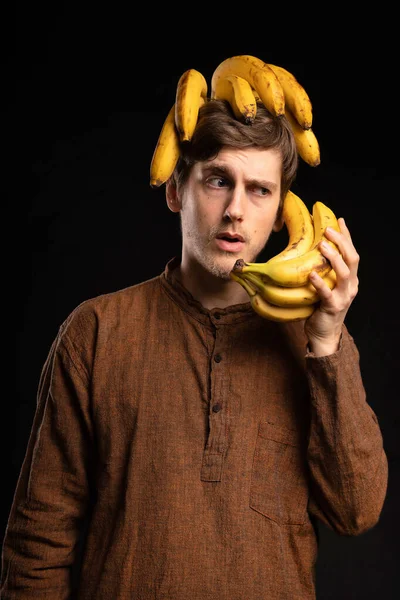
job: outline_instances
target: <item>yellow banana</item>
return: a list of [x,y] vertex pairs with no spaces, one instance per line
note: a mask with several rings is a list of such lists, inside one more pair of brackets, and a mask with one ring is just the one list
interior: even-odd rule
[[331,209],[321,202],[315,202],[312,211],[314,231],[314,240],[312,248],[307,252],[297,257],[281,261],[274,261],[262,263],[247,263],[242,259],[238,259],[234,265],[233,270],[240,273],[259,273],[266,277],[269,282],[286,287],[296,287],[308,284],[310,274],[312,270],[316,271],[321,277],[325,277],[332,268],[330,262],[324,257],[319,248],[319,243],[323,239],[338,251],[338,249],[335,244],[327,239],[324,234],[327,226],[331,227],[337,231],[341,231],[335,215]]
[[213,73],[211,81],[212,95],[217,86],[219,79],[232,75],[236,75],[247,80],[251,87],[255,89],[262,102],[272,115],[279,116],[283,115],[285,110],[285,100],[282,87],[277,77],[272,69],[265,63],[256,57],[249,55],[238,55],[226,59],[220,63]]
[[287,193],[283,203],[282,214],[287,230],[289,238],[287,246],[280,252],[269,260],[269,264],[277,261],[289,259],[303,254],[311,249],[314,239],[314,229],[312,216],[307,207],[300,197],[289,190]]
[[295,307],[285,307],[273,305],[262,298],[260,294],[257,294],[251,298],[251,304],[254,310],[262,317],[274,321],[282,322],[303,320],[309,317],[315,311],[315,305],[307,305]]
[[180,155],[180,148],[179,139],[175,124],[175,103],[171,108],[164,122],[152,157],[150,169],[150,183],[151,187],[159,187],[169,179],[173,172]]
[[302,129],[310,129],[312,125],[312,105],[309,97],[303,86],[298,81],[294,76],[294,75],[282,67],[267,63],[268,65],[275,73],[282,86],[285,98],[285,104]]
[[[253,273],[245,273],[240,276],[245,280],[249,281],[258,291],[263,299],[274,305],[283,307],[290,306],[305,306],[313,304],[319,301],[319,296],[314,286],[310,283],[295,287],[284,287],[268,282],[262,275]],[[336,285],[336,273],[332,268],[323,279],[331,290]]]
[[[151,187],[159,187],[169,179],[173,172],[180,155],[180,143],[175,121],[175,103],[170,110],[165,120],[158,139],[153,155],[150,168],[150,183]],[[205,99],[201,96],[199,104],[200,108],[205,104]]]
[[291,126],[294,136],[298,153],[305,162],[311,166],[315,167],[319,165],[321,161],[320,158],[320,149],[318,141],[312,129],[303,129],[299,124],[289,109],[285,108],[285,115]]
[[243,121],[247,124],[253,123],[256,115],[257,107],[256,100],[251,86],[247,80],[237,75],[232,74],[225,77],[221,77],[216,80],[215,87],[212,91],[212,98],[227,100],[229,103],[237,119]]
[[291,306],[276,306],[264,299],[257,290],[256,290],[238,274],[231,272],[230,277],[241,285],[247,292],[249,296],[252,308],[262,317],[269,320],[280,322],[295,321],[304,319],[310,316],[315,311],[315,305]]
[[178,81],[176,92],[175,105],[175,124],[181,141],[190,141],[194,132],[197,122],[199,109],[201,105],[207,97],[208,86],[205,78],[202,73],[195,69],[189,69],[183,73]]

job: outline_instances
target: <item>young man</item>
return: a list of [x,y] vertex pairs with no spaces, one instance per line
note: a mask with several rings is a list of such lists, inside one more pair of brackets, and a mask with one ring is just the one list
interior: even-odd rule
[[357,290],[358,255],[343,219],[339,219],[341,232],[326,232],[340,250],[321,249],[336,270],[337,284],[332,292],[317,275],[312,281],[322,298],[319,307],[306,322],[277,323],[263,319],[252,309],[244,289],[228,276],[237,258],[255,262],[272,232],[282,228],[281,203],[296,174],[297,158],[293,137],[285,119],[274,119],[261,106],[252,127],[239,123],[222,101],[210,101],[202,108],[193,141],[183,146],[180,161],[166,188],[167,207],[181,216],[182,254],[169,260],[163,273],[140,284],[84,301],[63,322],[43,369],[39,387],[37,410],[5,537],[1,586],[3,600],[67,599],[71,591],[70,571],[77,559],[78,542],[85,526],[86,530],[77,595],[78,600],[273,600],[314,599],[318,519],[342,535],[358,535],[377,524],[386,494],[387,462],[377,418],[366,401],[355,344],[343,321]]

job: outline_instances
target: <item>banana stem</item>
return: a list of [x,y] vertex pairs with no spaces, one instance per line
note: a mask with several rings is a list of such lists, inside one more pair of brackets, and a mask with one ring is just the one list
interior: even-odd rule
[[249,273],[258,273],[264,276],[264,277],[268,277],[266,270],[266,263],[244,263],[242,267],[241,268],[241,272],[242,274]]
[[238,275],[232,272],[230,274],[231,279],[232,279],[240,284],[246,291],[250,297],[251,297],[255,296],[257,292],[252,285],[248,283],[245,279]]

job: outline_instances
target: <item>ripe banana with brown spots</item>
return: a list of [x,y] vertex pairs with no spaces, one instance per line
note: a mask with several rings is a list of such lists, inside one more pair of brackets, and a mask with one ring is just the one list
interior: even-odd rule
[[264,299],[257,289],[244,277],[231,271],[230,276],[233,280],[238,282],[247,292],[249,296],[251,305],[255,312],[263,318],[274,321],[280,322],[295,321],[305,319],[311,315],[315,309],[315,305],[289,306],[278,306],[271,303]]
[[274,65],[268,63],[268,65],[275,73],[283,89],[285,100],[285,107],[289,110],[300,126],[301,128],[306,130],[311,128],[313,118],[311,101],[306,91],[293,74],[281,66]]
[[199,109],[207,98],[208,86],[207,82],[202,73],[195,69],[187,69],[181,76],[178,81],[176,92],[175,107],[175,122],[180,141],[190,141],[193,135],[197,122]]
[[247,80],[235,74],[231,74],[217,79],[215,83],[215,87],[212,91],[211,98],[220,99],[228,101],[236,118],[247,124],[253,123],[257,112],[257,105],[253,90],[251,86]]
[[269,265],[282,260],[286,260],[300,256],[311,249],[314,241],[314,228],[312,216],[303,200],[289,189],[284,200],[282,210],[282,215],[288,234],[288,242],[286,247],[280,252],[269,260]]
[[315,271],[323,278],[331,271],[332,267],[328,260],[322,253],[319,247],[320,242],[324,240],[338,251],[338,247],[324,235],[327,225],[340,232],[339,224],[333,211],[322,202],[315,202],[312,210],[314,233],[314,240],[311,249],[299,256],[285,260],[272,260],[262,263],[252,263],[246,262],[242,259],[238,259],[233,268],[233,273],[254,273],[262,275],[268,282],[279,286],[288,287],[296,287],[303,286],[308,284],[311,271]]
[[238,55],[226,59],[219,64],[213,73],[211,81],[211,87],[212,93],[216,88],[220,79],[231,75],[235,75],[245,79],[256,92],[262,102],[272,115],[277,116],[283,115],[285,110],[285,99],[282,87],[274,71],[264,62],[255,56],[247,55]]

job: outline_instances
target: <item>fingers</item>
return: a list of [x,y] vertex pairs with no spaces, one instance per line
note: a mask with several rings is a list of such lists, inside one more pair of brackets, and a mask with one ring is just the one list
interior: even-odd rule
[[324,241],[320,243],[320,248],[321,252],[329,261],[332,267],[335,271],[337,276],[338,282],[339,283],[350,278],[351,270],[344,256],[329,244]]
[[337,246],[337,250],[325,242],[321,242],[319,247],[321,252],[329,261],[336,274],[337,280],[334,290],[330,290],[323,280],[319,277],[312,277],[311,282],[317,290],[321,298],[327,300],[332,298],[332,294],[336,296],[340,295],[341,302],[336,298],[339,304],[345,304],[351,302],[358,292],[359,282],[357,273],[358,273],[359,256],[353,244],[350,233],[342,217],[339,221],[340,232],[327,228],[326,233],[326,237]]
[[[354,246],[349,229],[347,227],[343,218],[339,218],[338,221],[340,229],[340,233],[328,227],[325,232],[326,237],[337,246],[344,262],[350,270],[352,274],[356,275],[360,259],[359,255]],[[333,253],[331,257],[335,257]],[[330,260],[330,257],[326,257]]]

